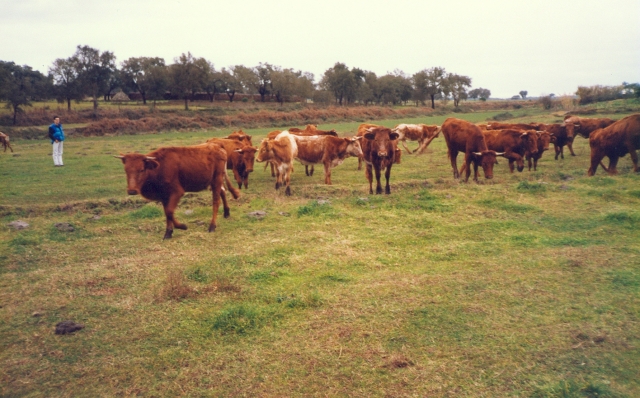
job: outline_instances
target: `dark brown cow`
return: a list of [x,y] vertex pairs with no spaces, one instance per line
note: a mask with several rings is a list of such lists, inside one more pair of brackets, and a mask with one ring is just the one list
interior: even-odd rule
[[529,151],[525,151],[525,158],[528,163],[528,170],[531,171],[532,163],[534,171],[538,170],[537,169],[537,164],[538,160],[542,157],[543,153],[549,149],[549,144],[555,139],[549,132],[545,131],[536,131],[537,137],[537,153],[532,153]]
[[10,144],[10,140],[9,136],[1,132],[0,133],[0,144],[4,147],[4,151],[5,153],[8,147],[12,153],[13,151],[13,150]]
[[[423,153],[433,137],[438,135],[440,126],[435,125],[417,124],[399,124],[391,130],[399,134],[399,140],[402,144],[408,153]],[[406,145],[406,140],[414,141],[418,141],[418,148],[412,152]]]
[[[555,159],[557,161],[559,156],[564,160],[564,146],[568,147],[573,143],[573,138],[569,139],[567,132],[566,126],[563,122],[563,124],[554,123],[556,124],[546,124],[543,126],[543,130],[549,133],[553,138],[552,142],[554,143]],[[572,148],[569,149],[572,151]]]
[[286,185],[285,194],[291,196],[290,185],[290,176],[293,169],[293,161],[297,154],[298,150],[297,143],[293,135],[288,133],[288,131],[283,131],[273,139],[264,139],[259,146],[256,161],[261,162],[267,161],[274,165],[276,170],[276,183],[275,187],[277,191],[282,185]]
[[[617,174],[617,163],[620,158],[629,153],[633,163],[633,171],[638,173],[638,157],[636,150],[640,149],[640,114],[635,114],[626,117],[612,124],[605,128],[596,130],[590,135],[589,142],[591,149],[591,164],[587,174],[592,177],[596,172],[598,165],[600,165],[611,175]],[[609,167],[605,168],[601,162],[606,155],[609,159]]]
[[129,195],[140,194],[147,199],[162,202],[166,218],[166,228],[164,239],[171,239],[174,228],[186,230],[188,226],[178,222],[174,215],[175,210],[181,197],[187,192],[196,192],[211,188],[213,199],[213,213],[208,232],[214,231],[216,227],[216,220],[221,198],[223,203],[225,219],[230,214],[223,185],[225,181],[229,190],[235,198],[239,198],[239,193],[231,184],[226,174],[226,168],[227,156],[225,150],[218,145],[212,144],[202,144],[197,146],[179,147],[168,147],[160,148],[145,155],[133,153],[117,156],[123,163],[127,178],[127,191]]
[[370,185],[370,194],[373,194],[372,183],[374,169],[377,183],[376,190],[376,194],[382,194],[382,189],[380,180],[381,174],[381,170],[385,168],[385,178],[386,182],[385,189],[385,194],[390,194],[390,188],[389,181],[392,166],[395,160],[397,145],[398,134],[391,131],[391,129],[384,127],[370,127],[365,130],[362,146],[363,157],[365,161],[366,165],[365,175]]
[[448,155],[450,159],[453,170],[454,178],[460,178],[460,173],[457,167],[457,157],[459,152],[465,152],[465,161],[460,171],[465,170],[465,182],[468,181],[472,162],[474,167],[474,180],[478,182],[478,168],[479,164],[484,170],[485,178],[490,179],[493,177],[493,167],[497,162],[496,157],[504,154],[488,149],[481,129],[477,126],[466,121],[454,118],[448,118],[443,124],[441,129],[448,147]]
[[578,135],[588,139],[591,133],[597,129],[604,128],[614,123],[614,120],[607,118],[583,118],[576,116],[571,116],[569,115],[564,117],[564,123],[566,127],[567,139],[567,146],[569,149],[572,156],[576,156],[573,150],[572,145],[574,138]]
[[244,184],[245,189],[248,188],[248,181],[249,173],[253,172],[255,154],[258,149],[244,144],[249,141],[232,139],[213,138],[206,141],[208,142],[217,144],[223,147],[227,153],[227,169],[232,170],[239,189],[241,189],[243,184]]
[[512,129],[505,129],[501,130],[486,130],[483,132],[486,144],[488,149],[498,152],[504,152],[503,156],[508,159],[510,172],[514,172],[514,162],[516,163],[518,172],[522,172],[524,168],[524,160],[525,152],[529,151],[532,154],[536,154],[538,150],[537,147],[537,136],[536,131],[532,130],[527,131]]
[[[360,136],[364,137],[364,135],[368,129],[374,127],[378,127],[383,128],[383,126],[372,124],[364,123],[359,125],[356,136]],[[394,164],[401,164],[401,159],[402,151],[397,145],[397,140],[394,140],[395,144],[395,151]],[[362,170],[362,162],[364,161],[364,157],[358,157],[358,170]]]
[[[297,158],[305,167],[320,163],[324,164],[325,180],[325,184],[331,185],[331,168],[339,165],[349,156],[361,157],[363,154],[359,141],[362,137],[341,138],[328,135],[315,135],[311,136],[295,136],[298,147],[298,151]],[[310,172],[313,173],[313,167]]]

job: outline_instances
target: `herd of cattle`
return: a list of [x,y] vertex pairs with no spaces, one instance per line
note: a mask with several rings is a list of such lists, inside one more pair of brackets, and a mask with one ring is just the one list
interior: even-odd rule
[[[186,192],[196,192],[211,188],[213,199],[213,214],[209,228],[210,232],[215,230],[219,204],[222,199],[225,219],[230,214],[225,191],[230,191],[234,198],[239,197],[239,190],[234,187],[225,170],[232,170],[239,189],[248,188],[248,176],[253,171],[254,161],[265,162],[265,168],[270,165],[272,176],[276,178],[275,188],[285,187],[285,195],[291,195],[290,183],[294,159],[303,164],[307,175],[313,175],[313,165],[324,164],[325,184],[331,184],[331,169],[339,165],[348,157],[356,157],[365,164],[365,175],[369,183],[369,193],[373,194],[373,177],[376,177],[376,194],[382,194],[381,175],[383,169],[386,181],[384,192],[390,194],[389,178],[393,164],[400,163],[402,151],[397,144],[401,142],[408,153],[412,153],[406,145],[406,141],[418,141],[419,147],[412,152],[423,152],[441,132],[446,142],[454,177],[458,179],[463,172],[467,182],[473,165],[474,180],[478,180],[478,167],[482,167],[486,178],[493,178],[493,167],[499,156],[508,159],[510,171],[525,169],[524,160],[528,161],[529,170],[537,168],[537,162],[552,142],[555,149],[555,159],[564,158],[563,147],[567,147],[574,157],[572,144],[576,134],[588,138],[591,149],[591,164],[587,174],[593,177],[599,164],[610,174],[616,174],[618,158],[630,153],[634,171],[639,171],[636,150],[640,148],[640,114],[634,114],[618,121],[604,118],[597,119],[567,116],[562,124],[520,123],[513,124],[505,123],[475,124],[450,117],[440,126],[401,124],[392,129],[373,124],[361,124],[355,137],[339,137],[335,130],[323,131],[310,124],[303,130],[295,128],[270,132],[257,148],[252,145],[252,137],[239,130],[224,138],[213,138],[202,144],[188,147],[163,147],[145,155],[134,153],[116,156],[122,160],[127,178],[127,192],[131,195],[140,194],[147,199],[162,202],[166,218],[165,239],[171,238],[174,228],[187,229],[186,225],[177,221],[174,213],[180,199]],[[456,166],[459,152],[464,153],[464,161],[460,169]],[[605,156],[609,157],[609,167],[605,166],[602,161]]]

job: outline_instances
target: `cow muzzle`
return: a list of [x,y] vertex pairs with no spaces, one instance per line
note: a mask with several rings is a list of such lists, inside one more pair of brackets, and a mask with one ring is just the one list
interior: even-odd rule
[[378,157],[384,158],[387,157],[388,153],[385,151],[380,151],[377,153]]

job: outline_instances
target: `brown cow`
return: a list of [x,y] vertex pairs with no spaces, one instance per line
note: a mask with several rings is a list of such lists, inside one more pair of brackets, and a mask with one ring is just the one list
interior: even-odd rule
[[285,194],[291,196],[290,185],[290,177],[293,167],[293,161],[297,154],[298,150],[297,143],[293,135],[288,133],[286,130],[277,135],[274,139],[264,139],[259,146],[256,161],[261,162],[269,161],[275,166],[276,172],[276,183],[275,187],[277,191],[282,185],[286,185]]
[[453,118],[448,118],[443,124],[441,129],[448,147],[448,155],[450,159],[455,179],[460,178],[460,173],[457,168],[457,157],[459,152],[465,152],[465,161],[462,168],[466,173],[465,182],[469,180],[471,163],[473,163],[474,169],[474,180],[478,182],[478,164],[484,169],[485,178],[490,179],[493,177],[493,167],[497,162],[496,157],[504,155],[488,149],[481,129],[475,125],[464,120]]
[[588,139],[591,133],[597,129],[604,128],[614,123],[614,120],[607,118],[580,118],[582,117],[567,115],[564,119],[568,139],[567,144],[572,156],[576,156],[573,150],[572,145],[574,138],[578,135]]
[[10,144],[10,140],[9,136],[1,132],[0,133],[0,144],[3,145],[4,149],[4,152],[6,152],[7,148],[8,147],[12,153],[13,151],[13,150]]
[[[295,136],[298,147],[298,153],[296,158],[306,167],[310,165],[321,163],[324,165],[325,179],[325,184],[331,185],[331,168],[339,165],[349,156],[361,157],[363,154],[359,141],[363,137],[341,138],[328,135],[315,135],[313,136]],[[313,173],[313,167],[310,172]]]
[[486,130],[503,130],[507,129],[526,130],[541,130],[544,124],[538,123],[509,123],[495,122],[491,122],[486,124]]
[[[399,124],[391,130],[399,134],[399,140],[402,144],[408,153],[422,153],[428,145],[429,140],[438,134],[440,126],[435,125],[415,124]],[[418,148],[412,152],[406,145],[406,140],[414,141],[418,141]]]
[[[306,136],[323,135],[338,136],[337,132],[334,129],[325,131],[321,130],[318,130],[316,126],[310,124],[306,126],[305,130],[294,128],[287,130],[290,134],[297,136]],[[314,171],[313,164],[310,169],[309,166],[305,165],[305,174],[308,176],[312,176]],[[276,137],[281,131],[273,131],[267,134],[267,139],[272,139]],[[275,177],[274,165],[267,161],[265,168],[269,165],[271,166],[271,171],[272,177]]]
[[566,126],[563,122],[563,124],[553,123],[555,124],[545,124],[541,130],[548,132],[553,138],[552,142],[554,143],[555,159],[557,161],[559,156],[564,160],[564,146],[567,146],[573,143],[573,138],[569,139],[567,132]]
[[237,140],[243,143],[248,146],[253,146],[252,141],[252,136],[245,133],[241,130],[235,132],[224,138]]
[[[360,136],[364,137],[364,135],[368,129],[374,127],[378,127],[383,128],[383,126],[372,124],[364,123],[359,125],[356,136]],[[395,153],[394,164],[401,164],[401,157],[402,153],[401,149],[397,145],[397,140],[395,140]],[[362,170],[362,162],[364,161],[364,157],[358,157],[358,166],[357,170]]]
[[[629,153],[633,163],[633,171],[638,173],[638,157],[636,150],[640,149],[640,114],[635,114],[626,117],[612,124],[605,128],[596,130],[590,135],[589,142],[591,149],[591,164],[587,174],[592,177],[596,172],[598,165],[600,165],[611,175],[617,174],[617,163],[619,158]],[[601,162],[605,156],[609,157],[609,167],[605,168]]]
[[175,210],[181,197],[187,192],[196,192],[211,188],[213,199],[213,213],[208,232],[214,231],[216,227],[216,221],[219,205],[222,198],[225,219],[230,214],[223,185],[225,181],[229,190],[235,198],[239,198],[239,193],[231,184],[226,173],[227,154],[219,145],[211,144],[201,144],[196,146],[160,148],[145,155],[133,153],[114,157],[121,159],[127,176],[127,194],[132,195],[140,194],[147,199],[162,202],[166,218],[166,228],[164,239],[171,239],[174,228],[186,230],[188,226],[178,222],[174,215]]
[[385,178],[386,182],[385,189],[385,194],[390,194],[390,188],[389,181],[392,166],[395,160],[397,145],[398,134],[393,132],[389,128],[379,126],[367,128],[363,135],[364,139],[362,145],[363,157],[366,163],[365,174],[370,186],[370,194],[373,194],[372,183],[374,169],[377,183],[376,190],[376,194],[382,194],[382,189],[380,180],[381,174],[381,170],[385,168]]
[[537,164],[538,160],[542,157],[543,153],[549,149],[550,142],[555,141],[555,137],[546,131],[536,131],[537,137],[537,153],[532,153],[529,151],[525,151],[525,158],[528,163],[528,170],[531,171],[532,163],[533,159],[533,167],[535,172],[537,169]]
[[248,187],[248,181],[249,173],[253,172],[254,159],[257,148],[250,146],[244,144],[250,141],[233,139],[212,138],[206,141],[208,142],[217,144],[224,148],[227,153],[227,169],[232,170],[239,189],[241,189],[243,184],[246,190]]
[[524,169],[524,156],[527,151],[532,154],[536,154],[538,150],[537,147],[537,136],[536,131],[532,130],[527,131],[512,129],[505,129],[501,130],[486,130],[483,132],[486,144],[488,149],[498,152],[504,152],[503,156],[509,160],[509,169],[513,174],[514,168],[514,161],[517,165],[517,170],[521,173]]

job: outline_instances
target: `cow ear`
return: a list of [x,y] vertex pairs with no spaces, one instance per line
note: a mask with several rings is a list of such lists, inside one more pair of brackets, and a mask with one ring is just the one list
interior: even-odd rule
[[390,138],[391,140],[395,140],[399,138],[399,134],[395,132],[391,132],[393,133],[390,133]]
[[360,140],[364,137],[361,136],[357,136],[353,138],[354,141],[359,140]]
[[150,170],[152,170],[158,167],[159,167],[159,163],[154,159],[152,159],[146,158],[144,161],[145,165],[145,169]]
[[371,132],[372,131],[367,131],[364,135],[365,138],[369,140],[374,140],[375,138],[375,133]]

